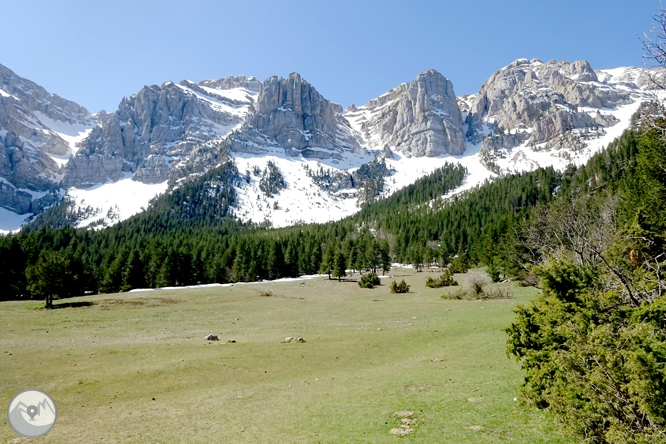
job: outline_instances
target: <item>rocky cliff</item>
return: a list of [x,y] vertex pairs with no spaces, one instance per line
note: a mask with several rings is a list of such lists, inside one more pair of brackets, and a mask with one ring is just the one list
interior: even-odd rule
[[340,158],[342,152],[354,152],[360,148],[352,133],[350,125],[342,115],[342,107],[326,99],[309,83],[296,73],[292,73],[286,78],[270,77],[261,84],[254,113],[240,131],[231,146],[233,151],[260,154],[268,153],[271,149],[283,150],[289,156],[300,156],[319,159]]
[[259,85],[258,80],[252,77],[233,77],[212,81],[204,81],[197,84],[185,80],[179,83],[167,82],[159,86],[144,87],[139,93],[122,100],[117,111],[106,117],[101,125],[95,128],[87,139],[82,142],[79,152],[67,165],[62,186],[84,187],[107,181],[114,181],[131,174],[134,180],[147,183],[156,183],[165,181],[176,166],[188,159],[194,148],[203,143],[226,135],[243,123],[255,100]]
[[[547,63],[536,60],[520,59],[496,72],[484,83],[479,92],[471,100],[466,120],[469,128],[467,136],[473,140],[479,140],[483,133],[482,122],[490,123],[500,132],[513,130],[529,132],[529,143],[536,144],[550,141],[574,129],[586,129],[612,126],[617,122],[608,114],[604,114],[602,110],[632,103],[630,92],[600,82],[596,73],[586,61],[577,61],[572,63],[551,61]],[[583,108],[599,110],[598,115],[593,116]]]
[[447,154],[460,155],[465,152],[466,142],[462,128],[463,120],[451,82],[435,70],[428,70],[419,74],[415,80],[410,83],[404,84],[369,102],[360,108],[350,107],[346,116],[367,141],[370,149],[383,149],[387,147],[395,152],[417,157]]
[[94,124],[93,116],[84,108],[47,91],[33,82],[19,76],[9,69],[0,64],[0,206],[20,214],[39,210],[57,200],[57,189],[61,174],[60,167],[76,149],[75,142],[88,132]]

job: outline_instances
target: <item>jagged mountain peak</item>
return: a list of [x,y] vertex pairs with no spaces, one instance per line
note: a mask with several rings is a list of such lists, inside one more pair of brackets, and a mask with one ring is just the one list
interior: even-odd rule
[[333,103],[324,97],[298,73],[292,72],[286,78],[275,76],[268,77],[260,86],[255,107],[255,111],[232,142],[231,147],[233,151],[242,153],[263,154],[276,150],[292,157],[302,156],[306,158],[331,159],[341,160],[344,153],[357,151],[360,147],[353,135],[348,122],[341,116],[342,108],[339,104]]
[[285,78],[274,76],[268,78],[260,85],[257,109],[257,114],[264,114],[272,112],[282,107],[287,107],[293,109],[296,114],[310,114],[326,112],[342,112],[341,105],[333,104],[327,99],[322,96],[313,85],[308,82],[298,73],[292,72]]
[[419,73],[415,79],[417,82],[423,79],[436,78],[444,78],[444,77],[440,72],[435,69],[430,68],[432,69],[427,69]]
[[230,76],[214,80],[204,80],[198,83],[199,86],[226,90],[237,88],[244,88],[254,92],[258,92],[261,84],[260,80],[253,76],[239,75],[241,76]]
[[387,147],[393,151],[410,156],[436,156],[444,154],[461,155],[465,150],[465,141],[462,129],[462,116],[451,81],[435,70],[430,69],[420,73],[411,83],[404,83],[359,108],[349,108],[346,115],[356,130],[360,132],[367,141],[368,147],[372,149],[383,149]]
[[[472,133],[480,130],[479,123],[484,120],[505,129],[518,128],[551,129],[547,132],[535,131],[531,137],[535,143],[547,141],[573,127],[584,127],[593,125],[591,119],[577,110],[580,107],[593,108],[601,110],[614,108],[631,102],[630,92],[616,89],[599,82],[598,76],[587,61],[566,62],[550,61],[546,63],[536,59],[519,59],[494,73],[484,84],[471,101],[467,121]],[[596,122],[603,126],[613,122]]]
[[72,101],[67,100],[55,94],[49,93],[46,89],[32,81],[24,78],[20,76],[10,69],[0,63],[0,98],[10,98],[21,102],[21,107],[30,111],[39,111],[52,119],[73,124],[88,123],[91,119],[91,113],[84,107]]
[[145,86],[137,93],[122,100],[116,112],[105,117],[103,121],[82,144],[81,150],[67,165],[62,185],[83,188],[108,181],[116,181],[129,175],[135,180],[146,183],[161,183],[178,173],[178,167],[188,160],[191,153],[202,144],[215,139],[223,138],[243,123],[255,100],[257,80],[253,77],[229,77],[224,79],[208,80],[197,83],[185,80],[178,83],[166,82],[159,86],[155,85]]
[[85,108],[48,91],[35,83],[20,76],[5,66],[0,65],[0,206],[20,214],[39,211],[59,198],[57,185],[61,177],[61,168],[76,149],[76,143],[84,137],[94,125],[95,119]]
[[651,76],[646,70],[623,70],[595,71],[588,61],[548,61],[519,59],[492,74],[477,94],[463,101],[467,110],[468,140],[482,144],[481,155],[485,163],[498,171],[505,165],[523,170],[525,162],[533,162],[529,158],[548,156],[561,164],[564,160],[583,159],[590,154],[592,146],[597,147],[602,139],[608,143],[607,136],[621,132],[626,126],[618,130],[615,126],[620,123],[624,125],[642,102],[654,99],[653,94],[633,83],[643,76]]

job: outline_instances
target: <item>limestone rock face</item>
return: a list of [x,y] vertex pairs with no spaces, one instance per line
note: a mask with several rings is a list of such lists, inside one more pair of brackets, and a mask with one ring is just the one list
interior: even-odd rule
[[596,73],[586,61],[577,61],[573,63],[552,61],[545,63],[538,60],[520,59],[493,74],[489,80],[484,83],[479,93],[471,99],[466,122],[471,130],[467,137],[478,136],[479,123],[483,121],[490,122],[503,129],[532,129],[531,143],[545,142],[574,129],[581,129],[614,124],[613,120],[605,119],[597,120],[578,108],[612,108],[633,102],[630,92],[601,83]]
[[321,159],[340,158],[342,152],[358,150],[359,146],[352,134],[349,124],[342,115],[342,107],[327,100],[310,84],[297,73],[292,73],[286,78],[270,77],[263,82],[260,87],[254,114],[243,127],[230,148],[237,152],[246,152],[258,154],[266,153],[271,147],[284,150],[287,155]]
[[259,82],[253,77],[242,76],[201,82],[197,84],[185,80],[177,84],[168,81],[160,86],[147,86],[134,96],[122,100],[117,111],[107,116],[102,124],[94,129],[88,138],[84,140],[78,153],[67,165],[63,182],[64,186],[86,187],[94,184],[117,180],[127,173],[132,173],[135,180],[150,183],[163,182],[178,163],[187,159],[194,148],[205,142],[226,135],[243,122],[254,102]]
[[50,93],[35,83],[23,78],[0,64],[0,180],[0,205],[21,215],[44,207],[38,203],[32,209],[32,202],[36,199],[45,202],[44,198],[57,189],[60,178],[60,165],[73,153],[73,136],[79,132],[83,133],[94,125],[94,119],[86,109],[77,104]]
[[438,72],[434,70],[428,70],[418,75],[411,83],[403,84],[374,100],[359,108],[350,108],[346,116],[363,135],[368,142],[369,148],[380,149],[388,148],[394,152],[417,157],[447,154],[460,155],[465,152],[466,142],[462,128],[463,120],[452,83]]

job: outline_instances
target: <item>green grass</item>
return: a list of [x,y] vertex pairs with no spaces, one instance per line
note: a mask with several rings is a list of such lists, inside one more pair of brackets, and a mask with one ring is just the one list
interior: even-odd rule
[[[369,443],[406,442],[431,443],[574,443],[560,435],[549,416],[513,401],[521,381],[519,365],[505,355],[505,328],[513,318],[512,308],[533,298],[534,290],[514,288],[516,299],[487,301],[442,300],[441,294],[457,289],[426,289],[425,278],[436,274],[397,269],[390,272],[392,277],[412,285],[410,294],[389,294],[387,278],[375,289],[360,289],[356,283],[323,279],[190,290],[160,291],[85,297],[55,302],[68,306],[45,312],[38,302],[0,302],[0,400],[7,406],[13,395],[26,388],[40,388],[55,398],[59,417],[54,429],[42,441],[57,443]],[[395,411],[414,411],[414,432],[400,438],[389,431],[401,425]],[[1,442],[23,442],[10,428],[3,414],[0,436]],[[286,336],[302,336],[306,343],[281,343]],[[209,332],[220,336],[219,343],[203,339]],[[455,277],[463,285],[473,272]]]

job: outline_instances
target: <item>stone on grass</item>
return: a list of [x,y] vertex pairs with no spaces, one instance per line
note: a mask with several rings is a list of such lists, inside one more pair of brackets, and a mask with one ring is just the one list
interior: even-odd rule
[[390,433],[394,435],[398,435],[403,436],[408,434],[414,431],[415,430],[406,425],[402,425],[401,427],[391,429]]

